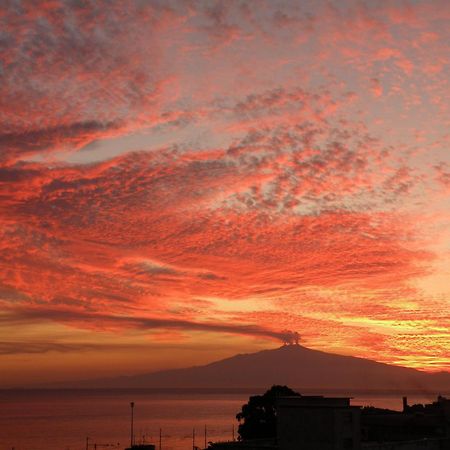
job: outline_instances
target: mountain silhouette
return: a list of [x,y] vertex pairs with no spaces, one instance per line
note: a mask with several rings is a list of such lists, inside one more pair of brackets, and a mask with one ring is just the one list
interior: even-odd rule
[[443,393],[450,392],[450,372],[429,373],[410,368],[395,366],[357,357],[338,355],[310,349],[299,345],[289,345],[278,348],[249,354],[241,354],[205,365],[181,369],[167,370],[146,374],[80,382],[76,387],[135,388],[264,388],[276,384],[306,389],[360,391],[378,390],[427,392],[434,393],[439,392]]

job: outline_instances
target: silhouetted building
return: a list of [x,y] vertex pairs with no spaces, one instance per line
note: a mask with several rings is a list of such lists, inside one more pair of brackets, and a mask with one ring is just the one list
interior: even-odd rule
[[373,443],[366,448],[386,448],[381,446],[376,447],[374,443],[391,443],[392,449],[401,449],[409,442],[410,448],[433,448],[450,450],[450,400],[440,396],[435,402],[424,405],[420,404],[409,406],[406,397],[403,397],[403,412],[384,410],[373,408],[364,408],[362,416],[362,428],[363,440],[368,443]]
[[280,397],[277,407],[277,440],[279,450],[296,450],[300,449],[317,450],[359,450],[361,441],[360,432],[360,407],[350,406],[350,398],[331,398],[319,396]]
[[350,406],[350,398],[331,398],[320,396],[291,396],[293,397],[278,397],[276,406],[277,412],[277,434],[275,439],[253,439],[235,442],[218,442],[210,445],[211,450],[360,450],[360,407]]
[[362,408],[350,405],[350,398],[333,398],[318,396],[297,396],[295,397],[281,397],[277,399],[277,434],[275,439],[258,439],[233,442],[211,443],[210,450],[450,450],[450,400],[440,396],[431,404],[409,406],[406,396],[403,400],[403,412],[369,407]]

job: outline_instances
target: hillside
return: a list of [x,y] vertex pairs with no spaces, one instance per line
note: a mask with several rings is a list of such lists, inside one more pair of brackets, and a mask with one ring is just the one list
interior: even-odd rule
[[76,387],[134,388],[265,388],[273,384],[284,384],[298,388],[357,391],[358,390],[385,390],[429,392],[450,392],[450,372],[431,374],[413,369],[389,365],[366,359],[327,353],[311,349],[298,345],[292,345],[270,350],[266,350],[250,354],[241,354],[205,365],[181,369],[169,370],[146,374],[80,382],[76,383]]

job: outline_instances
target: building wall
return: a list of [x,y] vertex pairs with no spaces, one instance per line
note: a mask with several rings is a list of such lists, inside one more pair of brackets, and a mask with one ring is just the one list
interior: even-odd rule
[[277,433],[279,450],[359,450],[361,441],[360,434],[360,409],[345,405],[321,404],[323,405],[304,404],[300,401],[285,402],[278,405]]

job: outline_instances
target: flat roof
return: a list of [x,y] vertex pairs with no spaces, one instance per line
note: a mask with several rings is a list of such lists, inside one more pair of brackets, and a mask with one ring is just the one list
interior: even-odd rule
[[335,397],[313,396],[290,396],[288,397],[281,397],[277,398],[277,406],[286,407],[349,407],[351,397]]

